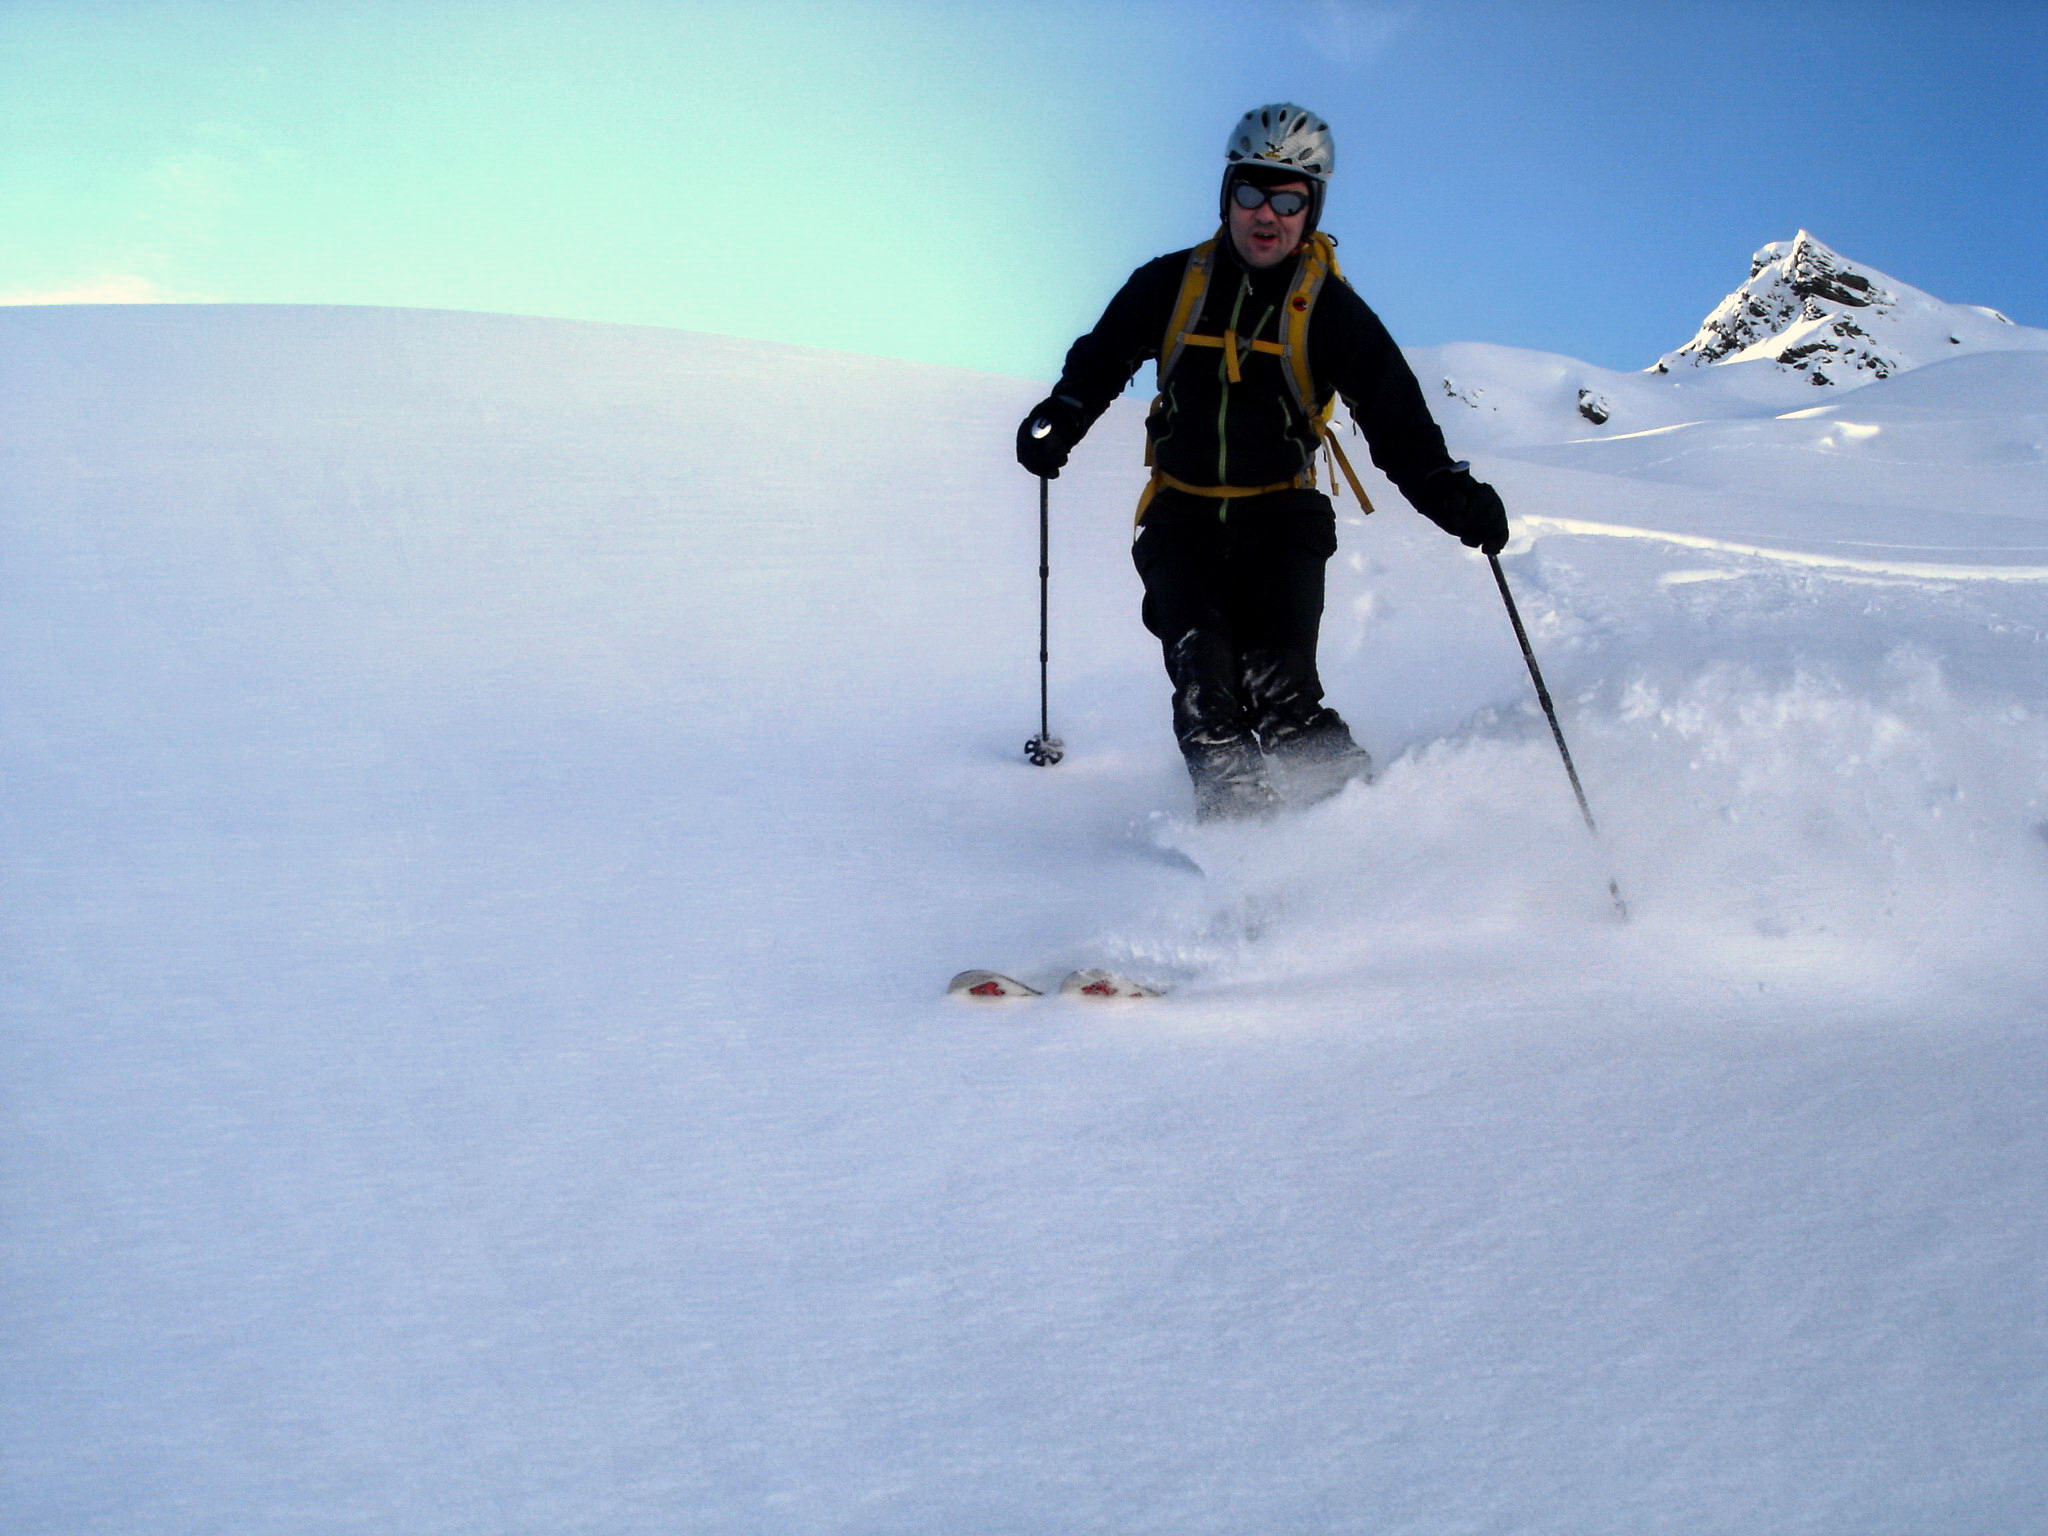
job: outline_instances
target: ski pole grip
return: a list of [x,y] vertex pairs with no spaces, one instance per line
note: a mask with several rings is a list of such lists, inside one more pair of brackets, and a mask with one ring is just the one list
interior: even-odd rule
[[1029,435],[1035,440],[1041,440],[1050,435],[1052,428],[1049,418],[1039,417],[1034,420],[1029,429]]

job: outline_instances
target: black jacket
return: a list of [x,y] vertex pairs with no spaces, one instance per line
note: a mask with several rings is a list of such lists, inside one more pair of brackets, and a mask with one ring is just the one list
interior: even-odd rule
[[[1187,348],[1180,356],[1148,424],[1158,468],[1192,484],[1264,485],[1289,480],[1307,465],[1317,445],[1315,429],[1296,407],[1278,356],[1254,352],[1242,359],[1240,383],[1229,383],[1220,348]],[[1335,390],[1365,434],[1373,461],[1412,502],[1423,478],[1452,462],[1413,373],[1380,320],[1346,283],[1332,280],[1322,287],[1308,325],[1309,365],[1319,401]],[[1078,402],[1089,426],[1123,390],[1140,365],[1159,356],[1190,252],[1183,250],[1141,265],[1111,301],[1094,329],[1073,343],[1054,393]],[[1210,282],[1194,331],[1220,336],[1233,320],[1240,340],[1283,341],[1283,307],[1298,271],[1299,254],[1264,271],[1247,268],[1220,235]]]

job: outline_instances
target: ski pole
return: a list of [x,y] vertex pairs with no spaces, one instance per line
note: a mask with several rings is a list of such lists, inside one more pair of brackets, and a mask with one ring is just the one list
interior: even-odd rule
[[[1049,478],[1042,475],[1039,479],[1039,562],[1038,571],[1040,590],[1039,658],[1041,689],[1041,723],[1039,733],[1028,740],[1024,749],[1027,760],[1035,766],[1053,766],[1063,758],[1063,742],[1051,735],[1049,724]],[[1050,430],[1050,422],[1041,419],[1033,424],[1032,436],[1043,438]]]
[[[1487,558],[1505,605],[1539,700],[1562,760],[1588,832],[1598,840],[1598,830],[1559,723],[1556,712],[1497,556],[1490,553]],[[1628,910],[1614,877],[1610,874],[1608,889],[1619,918],[1627,920]]]

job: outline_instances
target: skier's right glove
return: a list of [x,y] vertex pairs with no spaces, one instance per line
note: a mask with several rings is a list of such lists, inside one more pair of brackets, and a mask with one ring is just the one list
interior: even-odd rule
[[1418,508],[1445,530],[1469,546],[1491,556],[1499,553],[1509,539],[1508,517],[1499,494],[1492,486],[1473,477],[1463,461],[1432,471],[1419,488]]
[[1032,474],[1045,478],[1055,478],[1066,463],[1072,448],[1084,435],[1086,428],[1079,403],[1065,396],[1053,395],[1035,406],[1018,428],[1016,454],[1019,464]]

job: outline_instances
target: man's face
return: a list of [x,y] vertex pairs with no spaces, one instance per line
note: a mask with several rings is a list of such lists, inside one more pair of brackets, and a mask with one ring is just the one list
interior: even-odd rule
[[[1255,269],[1269,268],[1288,258],[1300,244],[1308,215],[1306,207],[1289,216],[1279,216],[1265,200],[1252,209],[1243,208],[1236,199],[1234,186],[1228,209],[1228,228],[1234,248],[1246,265]],[[1281,191],[1296,191],[1307,197],[1311,192],[1306,180],[1296,180],[1260,190],[1269,195]]]

